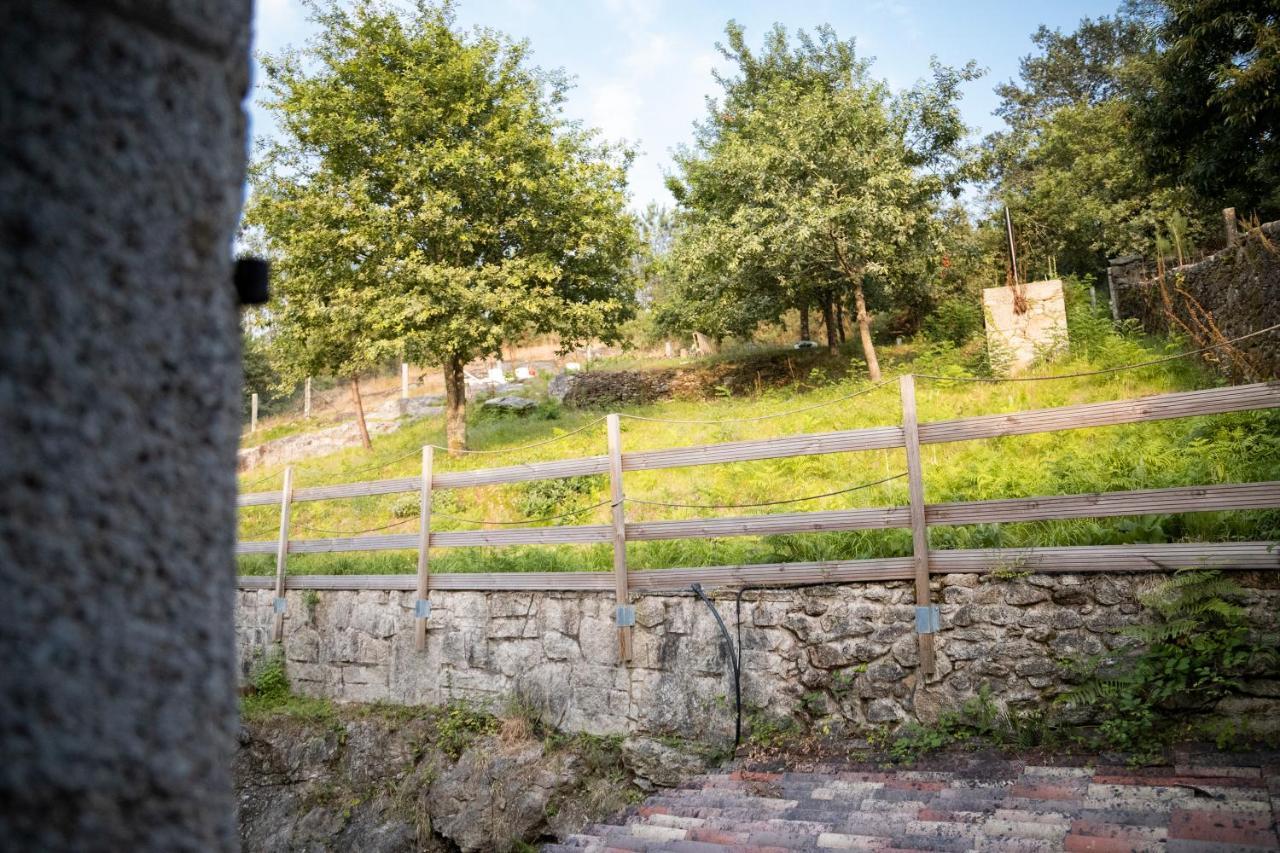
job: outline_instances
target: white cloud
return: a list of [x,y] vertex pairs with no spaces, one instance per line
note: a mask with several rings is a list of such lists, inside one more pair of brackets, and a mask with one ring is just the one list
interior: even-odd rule
[[634,90],[623,80],[611,80],[585,86],[584,90],[588,96],[586,124],[599,129],[607,140],[614,141],[624,139],[633,142],[637,139],[639,127],[638,105]]

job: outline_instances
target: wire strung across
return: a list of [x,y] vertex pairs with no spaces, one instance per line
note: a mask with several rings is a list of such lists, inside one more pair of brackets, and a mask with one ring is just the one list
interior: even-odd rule
[[897,380],[888,380],[837,398],[797,409],[764,415],[747,417],[715,419],[684,419],[662,418],[620,413],[619,417],[635,420],[653,422],[685,424],[715,424],[735,422],[753,422],[794,415],[825,407],[864,395],[887,385],[892,384]]
[[435,445],[430,445],[431,447],[451,453],[478,454],[499,454],[515,452],[539,447],[560,441],[585,431],[607,420],[602,417],[594,420],[578,428],[542,441],[516,447],[486,450],[482,449],[461,449],[451,450],[447,446]]
[[624,502],[675,508],[720,509],[750,508],[797,503],[835,496],[861,490],[908,476],[906,471],[874,481],[830,492],[802,497],[754,503],[732,504],[692,504],[655,501],[628,497],[624,498]]
[[[696,504],[664,502],[628,497],[623,498],[622,502],[675,508],[722,509],[749,508],[797,503],[841,495],[869,488],[907,476],[906,471],[877,480],[829,492],[788,499],[742,504]],[[434,517],[455,522],[480,525],[518,526],[558,520],[581,515],[602,507],[614,505],[611,500],[604,500],[579,509],[551,516],[513,520],[495,520],[466,518],[437,512],[433,512]],[[311,532],[344,535],[353,535],[380,531],[405,524],[416,519],[408,518],[382,526],[355,530],[339,530],[313,527],[295,522],[293,527]]]
[[509,521],[470,519],[434,512],[432,516],[457,522],[481,525],[523,525],[556,520],[581,515],[601,507],[613,504],[608,499],[580,509],[552,516]]
[[348,536],[353,535],[380,531],[403,525],[418,519],[415,516],[385,525],[370,528],[354,530],[339,530],[313,527],[295,522],[292,526],[299,529],[317,533],[325,533]]

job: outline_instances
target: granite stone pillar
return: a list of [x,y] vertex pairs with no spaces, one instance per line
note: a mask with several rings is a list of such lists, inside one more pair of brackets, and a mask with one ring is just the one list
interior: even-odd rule
[[0,3],[0,850],[234,850],[236,839],[230,769],[236,722],[233,623],[234,474],[240,378],[237,310],[231,280],[231,247],[244,181],[250,1],[176,0],[35,1]]

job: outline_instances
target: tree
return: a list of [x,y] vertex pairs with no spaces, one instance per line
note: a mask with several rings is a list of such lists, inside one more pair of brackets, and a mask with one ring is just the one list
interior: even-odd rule
[[853,41],[841,41],[830,27],[819,28],[815,37],[800,31],[793,49],[784,28],[775,25],[759,55],[747,46],[743,29],[730,21],[721,53],[735,66],[735,76],[716,76],[725,91],[721,101],[710,101],[707,119],[697,127],[696,145],[677,154],[678,175],[669,182],[680,206],[680,229],[674,253],[682,278],[677,307],[722,331],[739,331],[776,318],[787,308],[818,304],[827,318],[829,346],[837,346],[834,306],[851,294],[868,372],[877,381],[880,373],[872,336],[866,286],[874,280],[888,293],[904,259],[932,242],[938,199],[969,171],[957,105],[959,83],[978,76],[972,65],[959,71],[935,65],[933,80],[896,96],[869,75],[869,62],[857,57]]
[[262,58],[269,96],[265,105],[278,116],[282,137],[269,145],[255,168],[247,222],[262,231],[277,263],[273,319],[275,338],[291,373],[330,372],[354,378],[361,370],[401,357],[444,365],[449,450],[465,448],[465,364],[474,357],[499,352],[502,344],[531,333],[556,333],[566,349],[596,336],[611,340],[634,308],[634,285],[628,263],[635,250],[635,224],[625,209],[625,170],[630,153],[604,143],[562,117],[566,79],[528,66],[528,47],[485,29],[464,35],[454,29],[452,7],[420,0],[408,16],[376,0],[358,0],[350,10],[331,2],[314,12],[322,31],[305,49]]
[[1039,52],[1020,59],[1020,83],[1011,81],[998,85],[995,90],[1002,102],[996,111],[1014,130],[1025,129],[1047,118],[1059,108],[1069,106],[1093,106],[1123,97],[1126,93],[1125,75],[1135,58],[1152,55],[1155,43],[1153,27],[1143,17],[1125,14],[1113,17],[1083,18],[1074,32],[1066,34],[1042,25],[1031,37]]
[[1085,103],[1062,105],[1045,117],[1028,123],[1025,134],[994,139],[992,152],[1000,160],[999,177],[991,193],[995,206],[1006,205],[1011,209],[1019,241],[1019,264],[1028,275],[1058,273],[1099,276],[1105,271],[1111,256],[1149,251],[1155,236],[1175,222],[1185,219],[1190,207],[1187,195],[1176,188],[1158,186],[1143,167],[1132,130],[1130,104],[1116,98],[1094,105]]
[[1184,184],[1196,193],[1205,214],[1227,205],[1268,217],[1280,214],[1280,4],[1273,0],[1163,0],[1154,13],[1161,50],[1137,96],[1136,126],[1144,140],[1141,150],[1151,171],[1170,185]]
[[1044,277],[1055,273],[1102,275],[1110,256],[1148,251],[1158,233],[1187,218],[1190,197],[1176,185],[1162,185],[1144,168],[1141,136],[1134,130],[1133,88],[1156,57],[1155,29],[1149,18],[1130,13],[1093,20],[1087,18],[1069,35],[1041,27],[1032,38],[1041,52],[1022,58],[1020,81],[1006,83],[996,88],[1003,101],[997,111],[1009,123],[1009,130],[987,138],[993,208],[1010,207],[1018,234],[1020,266]]

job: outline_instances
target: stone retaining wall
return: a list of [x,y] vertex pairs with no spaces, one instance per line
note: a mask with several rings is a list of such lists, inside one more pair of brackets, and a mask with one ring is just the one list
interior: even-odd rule
[[[1137,318],[1148,331],[1185,333],[1202,329],[1211,324],[1228,340],[1280,323],[1280,220],[1243,232],[1239,245],[1222,250],[1199,262],[1168,270],[1163,285],[1136,259],[1123,266],[1112,266],[1111,275],[1115,283],[1121,316]],[[1229,360],[1221,364],[1233,378],[1263,379],[1280,377],[1280,330],[1242,342],[1239,347],[1252,366],[1247,377],[1239,376]],[[1197,347],[1218,342],[1199,330],[1195,336]]]
[[[672,734],[703,741],[733,735],[733,676],[718,628],[707,607],[687,592],[637,597],[633,665],[616,666],[612,594],[583,593],[434,592],[428,650],[414,650],[411,592],[290,591],[284,648],[292,684],[300,692],[339,700],[434,704],[461,698],[497,707],[516,694],[540,707],[547,722],[563,729],[595,733]],[[746,592],[742,603],[743,713],[806,718],[854,728],[913,719],[930,721],[987,685],[996,700],[1013,706],[1047,700],[1061,689],[1060,667],[1124,643],[1117,630],[1141,617],[1138,597],[1168,576],[1150,574],[1040,575],[1014,580],[994,580],[971,574],[951,574],[933,581],[942,616],[936,679],[925,685],[918,676],[912,587],[902,582]],[[239,592],[237,632],[243,672],[270,643],[273,592],[256,590]],[[1278,627],[1280,575],[1260,573],[1236,576],[1250,587],[1246,603],[1253,623],[1270,632]],[[1279,683],[1266,683],[1239,710],[1276,711]],[[733,591],[714,600],[732,634],[737,621]]]

